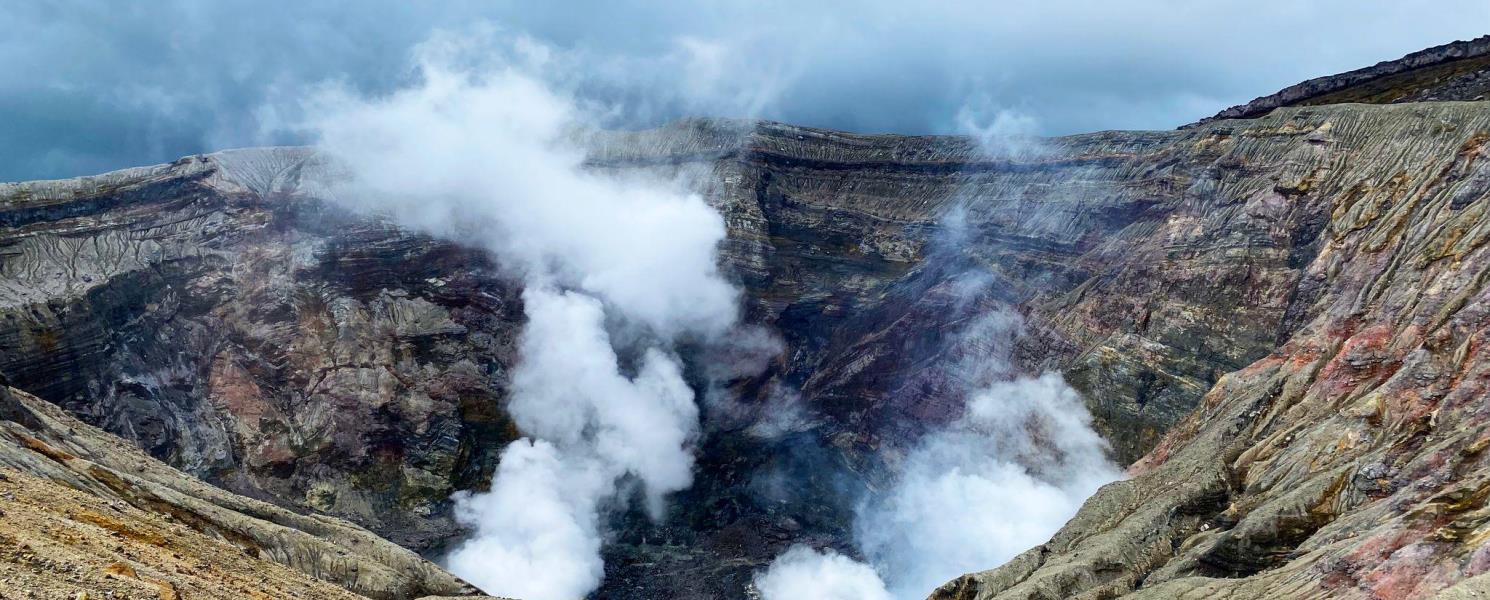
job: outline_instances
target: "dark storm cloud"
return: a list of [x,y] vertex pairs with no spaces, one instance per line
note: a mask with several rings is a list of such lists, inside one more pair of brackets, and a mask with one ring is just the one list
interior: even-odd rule
[[409,51],[436,30],[461,30],[484,24],[511,38],[528,38],[554,54],[553,79],[587,97],[616,107],[615,125],[645,125],[684,114],[763,117],[810,125],[863,131],[956,132],[960,115],[1015,112],[1031,119],[1040,133],[1057,134],[1099,129],[1172,127],[1309,77],[1355,68],[1490,29],[1490,4],[1482,0],[1406,1],[1301,0],[924,2],[899,0],[662,2],[638,0],[579,2],[248,2],[59,1],[0,4],[0,180],[69,176],[158,161],[223,147],[300,141],[279,120],[309,88],[331,79],[371,93],[390,90],[409,77]]

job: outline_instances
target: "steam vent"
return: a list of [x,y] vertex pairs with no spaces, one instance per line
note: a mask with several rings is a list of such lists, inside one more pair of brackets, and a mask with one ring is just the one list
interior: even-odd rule
[[[652,62],[609,52],[619,21],[560,45],[551,30],[453,23],[385,48],[357,42],[356,29],[413,27],[421,13],[305,30],[201,5],[74,8],[0,8],[12,31],[157,31],[157,11],[191,21],[139,49],[152,65],[191,47],[210,65],[232,56],[242,75],[172,74],[163,87],[100,67],[96,80],[150,94],[73,102],[83,85],[7,86],[0,121],[0,152],[15,169],[118,167],[104,158],[113,140],[188,155],[168,163],[0,187],[0,598],[698,600],[1490,599],[1490,148],[1490,36],[1441,45],[1357,70],[1312,79],[1228,109],[1220,91],[1180,127],[1070,134],[1024,110],[951,110],[932,135],[866,134],[850,120],[910,110],[872,93],[819,112],[791,112],[793,91],[850,81],[800,62],[778,97],[750,78],[772,61],[737,62],[717,40],[687,38]],[[389,67],[368,80],[320,74],[342,53]],[[749,106],[627,91],[674,81],[677,90],[717,89]],[[787,55],[844,56],[875,36],[845,43],[839,55],[803,36]],[[284,79],[263,77],[258,57],[294,54]],[[34,90],[65,116],[47,122],[22,107]],[[210,130],[206,146],[178,146],[177,122]],[[254,45],[209,35],[225,22],[257,31]],[[35,76],[21,41],[0,63]],[[1127,116],[1086,95],[1082,118]],[[279,90],[241,103],[218,93],[230,88]],[[145,105],[165,121],[114,120]],[[97,127],[84,137],[52,135],[53,127]],[[930,87],[896,87],[894,98],[920,98]],[[79,140],[97,154],[46,150]]]

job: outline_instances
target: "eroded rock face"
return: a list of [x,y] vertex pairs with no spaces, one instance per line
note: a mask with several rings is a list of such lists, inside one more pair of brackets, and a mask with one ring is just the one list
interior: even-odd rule
[[1490,269],[1490,165],[1484,157],[1490,137],[1490,106],[1483,102],[1281,109],[1251,122],[1223,121],[1192,130],[1200,142],[1226,128],[1223,153],[1244,173],[1258,164],[1257,158],[1285,152],[1296,178],[1280,177],[1276,188],[1244,195],[1249,213],[1316,205],[1324,216],[1315,252],[1299,257],[1300,277],[1276,285],[1266,297],[1290,298],[1279,347],[1246,367],[1223,376],[1192,412],[1131,470],[1132,479],[1105,487],[1053,539],[995,570],[966,576],[943,587],[933,598],[1245,598],[1288,597],[1376,598],[1472,597],[1487,590],[1482,575],[1490,566],[1487,453],[1485,339],[1490,313],[1486,276]]
[[[963,138],[848,135],[768,123],[685,121],[662,130],[599,138],[593,168],[687,173],[725,217],[730,232],[720,260],[745,291],[747,320],[779,334],[785,348],[758,374],[724,379],[732,408],[708,407],[695,487],[679,495],[661,525],[623,513],[609,551],[607,593],[711,597],[740,594],[753,571],[794,541],[844,545],[857,493],[891,474],[885,459],[960,413],[956,347],[945,342],[972,316],[1003,308],[1023,315],[1025,333],[1009,358],[1022,370],[1060,369],[1084,396],[1122,463],[1140,457],[1224,374],[1266,356],[1302,319],[1297,307],[1315,298],[1303,270],[1320,250],[1331,207],[1312,196],[1336,142],[1325,112],[1296,114],[1263,131],[1222,125],[1182,132],[1103,133],[1052,140],[1048,150],[1020,160],[988,159]],[[207,480],[287,507],[342,516],[412,548],[430,551],[459,537],[447,501],[452,492],[487,485],[497,452],[516,435],[502,408],[521,312],[517,288],[481,253],[404,232],[319,202],[315,159],[302,149],[266,149],[224,153],[87,179],[5,186],[0,301],[0,367],[25,388]],[[759,425],[783,395],[801,398],[806,416],[764,436]],[[991,281],[972,299],[957,289],[969,272]]]
[[18,597],[70,598],[95,594],[169,598],[214,598],[273,597],[401,599],[433,594],[470,596],[475,589],[414,554],[350,523],[325,516],[303,515],[223,491],[150,458],[133,445],[76,420],[50,404],[0,384],[0,562],[4,593]]
[[0,318],[1,367],[18,385],[128,440],[185,471],[246,494],[283,504],[351,517],[402,543],[419,548],[450,529],[434,525],[450,492],[483,482],[502,440],[514,435],[499,405],[520,314],[513,290],[496,279],[484,254],[412,236],[372,221],[352,219],[319,203],[253,190],[255,173],[296,168],[307,153],[291,150],[184,159],[173,165],[59,184],[21,184],[8,191]]
[[[708,401],[695,486],[677,496],[662,524],[618,512],[607,558],[606,597],[730,597],[742,594],[752,572],[794,541],[844,546],[856,495],[892,474],[892,456],[960,413],[955,335],[971,316],[1004,309],[1022,315],[1024,333],[1008,356],[1020,371],[1059,370],[1084,396],[1117,460],[1154,472],[1108,488],[1051,544],[1007,568],[958,583],[973,596],[994,594],[1021,580],[1045,593],[1122,591],[1194,575],[1268,573],[1303,540],[1268,538],[1268,524],[1193,563],[1173,559],[1189,536],[1241,527],[1243,513],[1298,520],[1294,505],[1255,508],[1322,489],[1312,453],[1250,462],[1283,472],[1234,467],[1248,445],[1284,430],[1303,436],[1314,421],[1293,416],[1262,421],[1245,394],[1273,396],[1282,379],[1250,375],[1262,364],[1313,364],[1279,357],[1297,340],[1351,334],[1391,321],[1332,385],[1366,386],[1430,329],[1406,329],[1407,311],[1448,312],[1435,298],[1478,286],[1479,278],[1394,280],[1438,269],[1473,270],[1486,184],[1478,158],[1484,103],[1285,108],[1252,121],[1221,121],[1175,132],[1109,132],[1050,140],[1048,150],[1015,160],[987,158],[963,138],[852,135],[766,123],[684,121],[660,130],[598,137],[593,168],[685,173],[724,216],[730,231],[720,261],[745,292],[746,318],[780,336],[784,348],[757,373],[722,377],[731,405]],[[290,508],[342,516],[409,547],[432,552],[461,535],[450,516],[450,493],[487,485],[498,451],[517,434],[502,408],[522,317],[518,288],[481,252],[412,234],[320,202],[315,158],[303,149],[261,149],[224,153],[87,179],[0,186],[0,367],[16,384],[210,482]],[[1364,478],[1391,495],[1414,445]],[[803,417],[762,429],[783,396],[801,398]],[[1095,536],[1110,535],[1109,549],[1056,565]],[[1360,430],[1359,447],[1412,439]],[[702,385],[707,358],[688,350],[690,376]],[[970,273],[989,282],[970,298],[960,286]]]

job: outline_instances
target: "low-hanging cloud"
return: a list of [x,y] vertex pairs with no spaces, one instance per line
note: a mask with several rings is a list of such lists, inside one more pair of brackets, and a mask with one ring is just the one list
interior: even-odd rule
[[566,81],[582,97],[624,107],[615,123],[632,127],[685,115],[756,116],[813,126],[874,132],[943,133],[957,130],[957,112],[968,98],[980,96],[1039,117],[1046,135],[1103,129],[1173,127],[1307,78],[1361,67],[1429,46],[1483,34],[1490,5],[1476,0],[1317,0],[1261,0],[1105,2],[1093,0],[910,3],[897,0],[790,2],[779,0],[688,3],[653,0],[588,1],[563,3],[454,1],[428,4],[386,0],[290,2],[266,11],[260,2],[58,0],[0,4],[7,35],[0,43],[0,103],[0,180],[69,176],[171,160],[189,153],[305,139],[277,126],[276,104],[315,83],[334,78],[365,94],[388,94],[411,79],[403,58],[432,32],[485,21],[537,40],[572,59]]
[[438,36],[417,49],[417,80],[390,94],[372,97],[337,85],[323,89],[302,107],[300,126],[314,136],[326,160],[332,198],[358,210],[380,214],[403,226],[490,249],[503,266],[523,281],[525,322],[506,409],[525,437],[504,449],[489,492],[457,496],[456,515],[474,532],[447,557],[451,570],[491,593],[533,600],[571,600],[593,591],[603,578],[601,510],[612,503],[627,503],[636,489],[649,515],[660,518],[667,495],[691,486],[700,415],[673,346],[683,340],[708,342],[736,326],[738,293],[717,271],[715,249],[726,233],[721,216],[678,181],[640,175],[604,174],[584,167],[586,131],[595,124],[594,110],[551,80],[553,54],[538,42],[485,29],[473,34]]

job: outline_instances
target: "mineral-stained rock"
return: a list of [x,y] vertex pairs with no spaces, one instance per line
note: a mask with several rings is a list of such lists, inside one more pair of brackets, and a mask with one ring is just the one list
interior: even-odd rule
[[286,505],[348,516],[404,544],[419,547],[449,534],[447,499],[453,491],[483,483],[502,441],[515,435],[498,405],[520,311],[511,288],[497,281],[484,254],[410,235],[274,191],[301,168],[307,152],[290,149],[186,158],[171,166],[130,170],[89,179],[6,185],[0,285],[0,362],[18,385],[128,439],[183,470],[246,494]]
[[0,559],[0,596],[70,598],[83,596],[178,598],[181,590],[192,598],[406,598],[427,594],[472,594],[473,588],[412,553],[347,522],[323,516],[305,516],[221,490],[155,460],[131,444],[70,417],[57,408],[22,392],[0,386]]
[[1256,165],[1257,157],[1285,153],[1292,176],[1279,176],[1275,188],[1246,194],[1249,213],[1296,209],[1322,214],[1315,251],[1291,261],[1300,273],[1263,296],[1289,299],[1277,348],[1255,362],[1221,377],[1200,404],[1131,469],[1132,479],[1104,487],[1055,538],[994,571],[968,575],[938,590],[935,599],[1107,598],[1122,595],[1143,598],[1374,598],[1474,597],[1490,564],[1490,508],[1486,393],[1490,370],[1485,341],[1490,321],[1490,247],[1490,164],[1484,157],[1490,137],[1490,105],[1485,102],[1281,109],[1254,121],[1220,121],[1188,131],[1202,140],[1226,128],[1237,163]]

